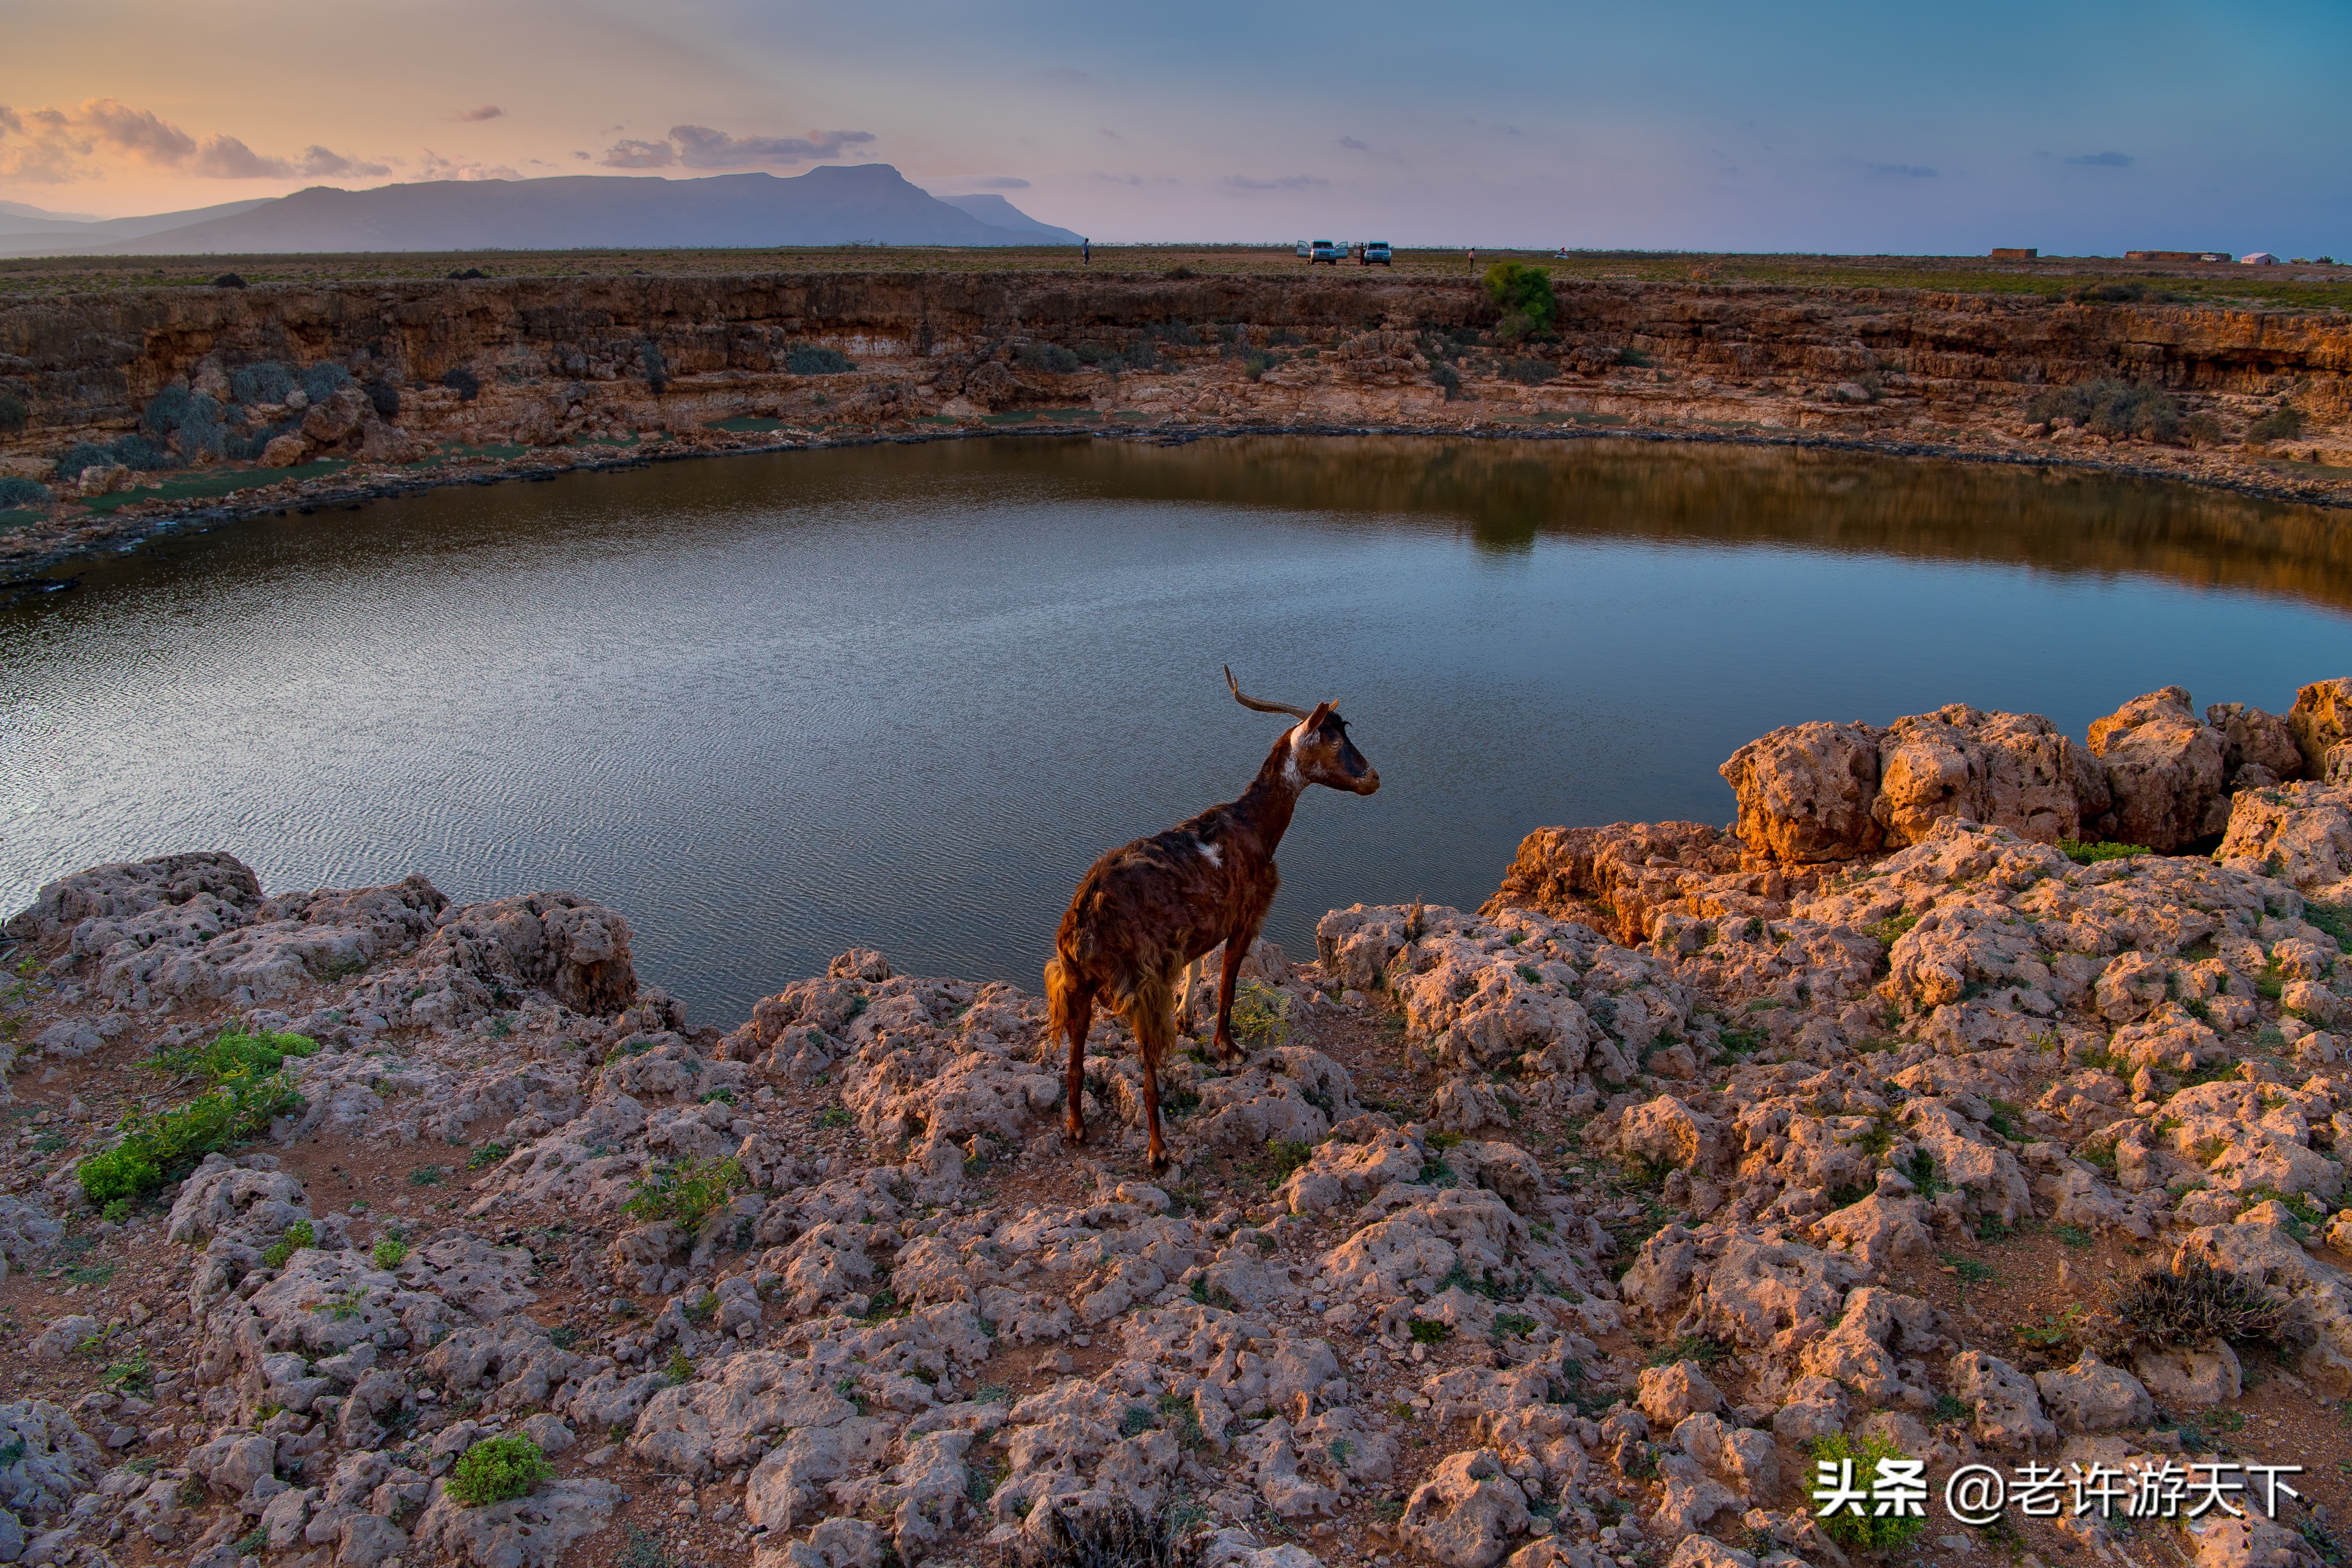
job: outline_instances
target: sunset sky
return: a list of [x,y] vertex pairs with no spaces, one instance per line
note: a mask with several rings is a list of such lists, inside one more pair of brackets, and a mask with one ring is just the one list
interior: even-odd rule
[[1034,216],[1108,240],[1387,237],[1402,244],[1979,253],[1996,244],[2081,254],[2147,247],[2352,254],[2352,6],[2336,0],[1988,3],[1932,10],[1810,0],[1776,7],[1709,0],[1431,6],[1377,0],[1142,7],[1045,0],[991,5],[396,0],[376,5],[9,0],[0,59],[0,199],[59,212],[116,216],[278,195],[309,184],[622,173],[652,177],[886,161],[935,193],[1001,192]]

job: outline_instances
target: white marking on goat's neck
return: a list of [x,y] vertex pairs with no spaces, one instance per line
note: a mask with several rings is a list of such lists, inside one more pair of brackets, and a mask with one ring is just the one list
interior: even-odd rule
[[1218,847],[1196,838],[1196,845],[1202,857],[1216,867],[1222,868],[1222,851]]
[[1303,789],[1305,781],[1298,759],[1310,736],[1307,721],[1302,721],[1290,733],[1289,755],[1285,762],[1284,781],[1295,790]]

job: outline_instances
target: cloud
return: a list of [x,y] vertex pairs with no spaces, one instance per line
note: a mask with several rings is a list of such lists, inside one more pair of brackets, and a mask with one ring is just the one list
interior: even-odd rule
[[805,137],[764,137],[735,138],[702,126],[682,125],[672,127],[669,137],[679,146],[679,163],[694,168],[738,168],[767,164],[791,165],[839,156],[845,147],[875,142],[878,138],[869,132],[811,130]]
[[1071,86],[1092,86],[1095,79],[1087,72],[1069,67],[1050,68],[1043,73],[1045,79],[1059,85]]
[[869,132],[811,130],[805,137],[734,137],[707,127],[687,124],[671,127],[667,141],[623,140],[615,142],[598,162],[607,167],[629,169],[660,168],[677,164],[698,169],[732,169],[772,165],[789,166],[838,156],[845,147],[873,142],[878,138]]
[[581,161],[591,161],[593,155],[588,152],[576,150],[570,154],[573,159]]
[[677,161],[675,153],[667,141],[656,142],[638,140],[625,140],[614,143],[598,162],[604,166],[623,169],[667,167]]
[[1330,182],[1323,177],[1307,174],[1297,174],[1268,180],[1262,180],[1238,175],[1224,176],[1219,183],[1227,188],[1246,191],[1294,190],[1329,186]]
[[484,104],[475,108],[458,111],[452,117],[457,121],[469,122],[486,121],[502,117],[508,112],[501,107],[494,104]]
[[1017,190],[1032,188],[1032,183],[1025,179],[1013,176],[991,176],[970,182],[976,189]]
[[1126,140],[1118,132],[1107,127],[1097,127],[1098,134],[1115,141],[1122,141]]
[[2068,165],[2113,168],[2126,168],[2137,162],[2133,156],[2116,151],[2106,151],[2100,153],[2070,157],[2063,160]]
[[1939,175],[1936,168],[1902,163],[1873,163],[1868,165],[1869,172],[1875,175],[1908,178],[1934,178]]
[[299,176],[380,175],[390,172],[385,164],[352,158],[318,144],[310,145],[298,160],[260,153],[237,137],[217,132],[201,140],[150,111],[110,99],[91,99],[70,111],[48,106],[23,113],[0,109],[0,126],[20,137],[21,143],[0,148],[0,177],[47,184],[103,177],[107,162],[115,158],[210,179],[285,179]]
[[1337,141],[1337,145],[1342,148],[1358,151],[1369,151],[1369,143],[1351,136],[1341,136]]
[[524,178],[519,172],[505,164],[486,164],[446,158],[427,148],[423,153],[418,179],[424,181],[517,180]]
[[1133,186],[1141,186],[1149,184],[1174,184],[1181,183],[1176,176],[1145,176],[1135,174],[1113,174],[1101,171],[1094,171],[1091,177],[1099,181]]

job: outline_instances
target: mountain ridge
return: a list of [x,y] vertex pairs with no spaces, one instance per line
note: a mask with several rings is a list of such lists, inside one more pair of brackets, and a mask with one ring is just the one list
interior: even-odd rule
[[443,181],[393,184],[354,191],[322,184],[228,212],[196,208],[194,221],[157,229],[128,228],[150,220],[109,220],[112,230],[73,244],[79,236],[58,220],[0,219],[0,249],[45,254],[176,255],[601,248],[720,248],[866,243],[989,247],[1077,242],[1075,232],[1037,222],[1000,198],[941,200],[906,180],[892,164],[823,165],[793,177],[754,173],[679,180],[610,175],[566,175],[519,181]]

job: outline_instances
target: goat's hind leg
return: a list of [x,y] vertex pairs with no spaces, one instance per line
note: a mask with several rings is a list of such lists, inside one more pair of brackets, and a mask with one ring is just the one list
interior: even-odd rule
[[1070,981],[1057,964],[1048,970],[1049,1004],[1053,1019],[1062,1026],[1068,1037],[1069,1051],[1066,1089],[1066,1134],[1069,1142],[1083,1145],[1087,1133],[1083,1105],[1085,1046],[1090,1028],[1094,993]]
[[1202,967],[1202,961],[1196,959],[1186,963],[1180,973],[1176,995],[1175,1029],[1180,1036],[1192,1034],[1194,1026],[1192,997],[1195,971]]
[[1156,1173],[1166,1169],[1169,1164],[1161,1129],[1157,1069],[1162,1058],[1173,1048],[1175,1037],[1174,1005],[1165,981],[1140,989],[1128,1016],[1137,1036],[1142,1072],[1148,1135],[1148,1167]]

